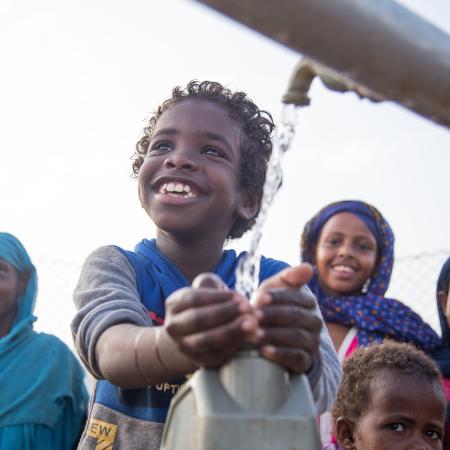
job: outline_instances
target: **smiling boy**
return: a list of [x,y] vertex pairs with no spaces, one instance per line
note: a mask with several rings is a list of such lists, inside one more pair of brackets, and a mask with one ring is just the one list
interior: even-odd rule
[[307,373],[319,413],[331,405],[340,380],[340,367],[313,296],[298,289],[311,277],[311,267],[307,264],[290,269],[286,263],[262,257],[260,275],[260,286],[255,307],[234,290],[235,270],[240,258],[233,250],[223,250],[225,240],[239,237],[253,225],[259,210],[266,167],[272,149],[271,134],[274,126],[270,115],[262,111],[241,92],[234,93],[217,83],[192,81],[185,90],[176,88],[151,119],[137,147],[133,168],[138,177],[139,198],[143,207],[157,228],[156,239],[140,241],[133,253],[114,246],[102,247],[89,256],[83,268],[74,298],[79,311],[72,324],[77,350],[89,370],[98,380],[93,397],[88,425],[80,445],[80,449],[92,449],[104,439],[116,449],[158,449],[170,399],[187,375],[200,367],[219,367],[249,341],[257,345],[264,357],[282,365],[292,373]]

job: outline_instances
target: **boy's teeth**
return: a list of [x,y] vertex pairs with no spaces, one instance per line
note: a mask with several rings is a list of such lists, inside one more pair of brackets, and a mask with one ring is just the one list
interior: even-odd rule
[[197,197],[198,196],[191,192],[191,188],[189,185],[181,183],[170,182],[168,183],[163,183],[160,187],[159,192],[163,194],[168,193],[184,193],[186,197],[191,198]]

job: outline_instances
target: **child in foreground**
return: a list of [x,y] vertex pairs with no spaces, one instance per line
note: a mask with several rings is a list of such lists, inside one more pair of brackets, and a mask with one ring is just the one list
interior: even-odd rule
[[72,324],[77,349],[90,372],[98,379],[86,428],[80,449],[94,449],[97,443],[114,445],[114,449],[158,449],[170,400],[186,376],[200,367],[214,368],[223,364],[250,340],[259,348],[262,356],[283,366],[292,373],[306,373],[319,412],[325,411],[334,399],[340,379],[340,366],[313,296],[298,290],[311,278],[312,270],[308,264],[290,268],[285,263],[267,258],[261,260],[260,284],[255,307],[234,290],[236,268],[241,255],[223,248],[227,240],[239,237],[253,225],[259,212],[267,163],[272,150],[271,134],[274,126],[270,115],[261,110],[242,92],[232,92],[217,83],[192,81],[185,90],[175,87],[171,97],[158,108],[137,145],[133,168],[137,177],[140,202],[157,229],[156,239],[141,241],[132,253],[115,246],[102,247],[91,254],[85,263],[74,296],[78,312]]
[[345,362],[343,380],[335,403],[332,410],[333,420],[338,443],[325,448],[338,448],[346,450],[442,450],[447,401],[442,384],[441,376],[436,363],[423,353],[409,344],[390,342],[382,344],[374,344],[366,348],[360,348]]

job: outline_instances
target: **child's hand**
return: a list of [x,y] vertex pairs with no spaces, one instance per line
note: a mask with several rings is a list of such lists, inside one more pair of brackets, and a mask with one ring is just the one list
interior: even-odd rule
[[282,365],[287,369],[295,373],[305,373],[310,369],[318,351],[322,322],[315,312],[315,299],[307,289],[299,289],[312,277],[312,267],[306,263],[293,268],[288,268],[268,279],[260,285],[256,299],[256,309],[255,313],[259,320],[259,327],[255,332],[251,340],[260,346],[261,353],[265,358]]
[[221,365],[234,354],[257,328],[257,320],[247,299],[235,292],[229,290],[219,277],[213,274],[201,274],[194,281],[191,288],[183,288],[173,293],[166,301],[166,317],[164,325],[168,333],[177,344],[181,351],[199,365],[209,367],[217,367]]

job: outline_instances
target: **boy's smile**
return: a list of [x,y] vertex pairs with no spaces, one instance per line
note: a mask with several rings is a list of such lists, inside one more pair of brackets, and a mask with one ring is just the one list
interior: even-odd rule
[[192,199],[196,199],[202,195],[205,195],[201,187],[191,180],[179,177],[160,177],[154,182],[153,187],[155,196],[161,201],[170,204],[178,204],[182,205]]
[[159,193],[165,195],[184,198],[194,198],[198,197],[199,193],[195,188],[192,188],[190,184],[185,184],[181,181],[173,180],[174,181],[163,182],[160,184]]
[[139,172],[139,193],[142,205],[161,232],[169,233],[172,237],[193,240],[205,239],[211,235],[224,240],[238,216],[248,214],[243,200],[244,194],[239,190],[241,129],[237,121],[231,118],[223,107],[206,100],[186,99],[172,106],[162,114],[155,127],[145,160]]
[[342,212],[331,217],[324,225],[319,238],[315,254],[315,262],[317,266],[321,286],[326,293],[333,295],[347,295],[359,293],[366,280],[372,276],[376,264],[377,250],[377,244],[375,238],[365,223],[352,213]]

